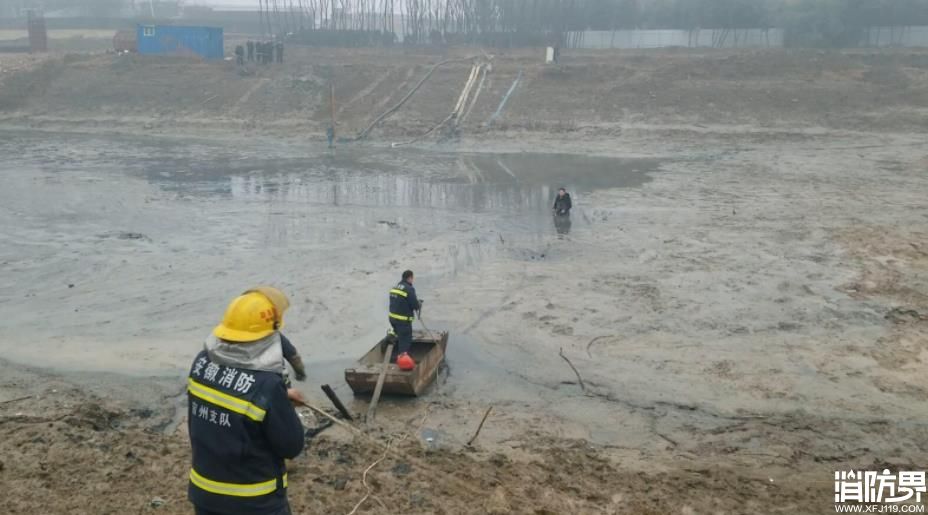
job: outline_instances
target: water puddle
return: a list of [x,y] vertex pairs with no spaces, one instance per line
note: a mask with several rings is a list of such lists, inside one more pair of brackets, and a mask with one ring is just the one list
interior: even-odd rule
[[[192,217],[209,220],[208,231],[197,230],[196,243],[223,245],[229,233],[243,234],[238,243],[244,249],[330,248],[353,240],[364,253],[384,241],[441,240],[432,256],[433,274],[452,274],[469,269],[501,252],[525,262],[559,259],[550,247],[550,236],[571,237],[592,231],[587,197],[596,190],[639,187],[661,166],[661,160],[536,153],[461,153],[366,147],[345,147],[332,152],[290,144],[240,139],[228,143],[163,137],[151,138],[17,132],[0,134],[0,154],[9,157],[0,173],[38,172],[49,187],[34,193],[34,198],[19,201],[19,209],[51,217],[39,204],[62,205],[60,221],[94,224],[97,239],[159,244],[169,233],[171,245],[184,249],[183,234],[176,231],[177,220],[162,220],[124,202],[122,192],[143,193],[156,205],[169,204]],[[565,187],[574,198],[574,214],[568,218],[552,217],[551,209],[558,187]],[[82,195],[95,201],[77,203]]]
[[658,169],[660,161],[652,159],[627,159],[551,154],[452,154],[360,149],[310,158],[264,159],[156,162],[149,163],[144,172],[147,179],[165,189],[189,194],[216,195],[236,200],[256,202],[292,202],[334,206],[418,208],[445,209],[473,212],[538,212],[548,210],[558,187],[565,187],[577,196],[599,189],[638,186],[650,180],[648,173]]
[[423,208],[476,212],[533,213],[548,211],[558,187],[566,187],[576,198],[600,189],[640,186],[651,179],[649,174],[660,169],[660,159],[615,158],[578,155],[530,153],[491,154],[435,152],[407,149],[352,147],[318,153],[291,144],[262,145],[257,142],[225,143],[164,138],[113,137],[20,133],[2,133],[0,152],[23,164],[38,165],[54,173],[121,174],[140,176],[162,189],[179,195],[204,196],[242,201],[274,203],[287,202],[329,206]]

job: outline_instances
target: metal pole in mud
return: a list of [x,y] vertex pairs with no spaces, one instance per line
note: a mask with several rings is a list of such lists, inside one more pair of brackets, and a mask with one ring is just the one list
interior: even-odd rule
[[330,93],[331,115],[331,121],[333,130],[336,124],[336,100],[335,91],[334,78],[330,84]]
[[328,145],[330,149],[335,148],[336,130],[336,103],[334,77],[330,83],[330,94],[331,116],[331,124],[327,135],[328,139]]

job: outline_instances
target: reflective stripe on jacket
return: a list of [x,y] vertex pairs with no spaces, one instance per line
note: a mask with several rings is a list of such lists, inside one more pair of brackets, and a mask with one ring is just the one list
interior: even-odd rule
[[420,309],[420,304],[413,285],[404,281],[403,280],[389,291],[389,318],[395,320],[409,322],[414,321],[414,312]]

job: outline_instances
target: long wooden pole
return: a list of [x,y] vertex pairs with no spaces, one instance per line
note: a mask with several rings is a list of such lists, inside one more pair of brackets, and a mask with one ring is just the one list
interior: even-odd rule
[[390,343],[387,347],[382,364],[382,368],[375,387],[370,405],[367,412],[365,420],[368,422],[373,421],[375,414],[376,408],[380,398],[387,371],[389,366],[394,344]]

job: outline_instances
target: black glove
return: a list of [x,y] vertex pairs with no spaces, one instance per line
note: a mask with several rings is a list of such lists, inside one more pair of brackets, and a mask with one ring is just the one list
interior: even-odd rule
[[293,369],[295,378],[296,380],[301,382],[305,380],[307,376],[306,375],[305,369],[300,355],[295,355],[290,359],[290,364]]

